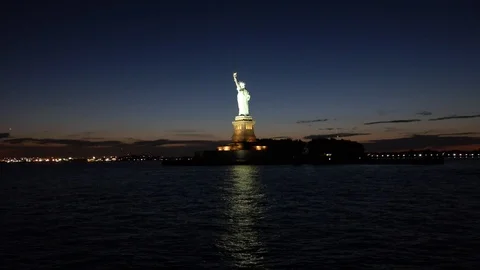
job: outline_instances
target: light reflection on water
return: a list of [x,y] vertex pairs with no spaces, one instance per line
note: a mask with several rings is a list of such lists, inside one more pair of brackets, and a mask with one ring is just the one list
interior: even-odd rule
[[262,217],[264,213],[263,205],[264,195],[260,185],[258,168],[251,166],[235,166],[231,167],[230,178],[227,184],[225,199],[227,203],[226,211],[227,223],[226,222],[227,229],[222,238],[221,248],[224,250],[225,254],[233,259],[235,265],[239,267],[263,266],[263,256],[266,251],[265,244],[259,239],[258,222]]

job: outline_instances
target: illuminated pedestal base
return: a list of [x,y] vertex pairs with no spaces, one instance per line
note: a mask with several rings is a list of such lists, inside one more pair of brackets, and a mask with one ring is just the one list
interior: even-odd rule
[[254,128],[255,122],[251,116],[236,116],[234,121],[232,122],[233,126],[234,132],[232,136],[232,143],[222,146],[217,147],[217,151],[226,151],[263,150],[266,148],[255,144],[256,140],[256,137],[254,132]]
[[236,116],[234,121],[232,122],[234,130],[234,132],[232,136],[232,142],[235,143],[243,143],[245,142],[252,143],[256,141],[256,137],[254,133],[254,126],[255,122],[251,116]]
[[232,137],[232,143],[217,147],[217,151],[213,152],[209,152],[207,151],[203,153],[205,161],[212,161],[213,163],[236,164],[252,164],[259,163],[265,160],[266,151],[266,146],[257,145],[254,130],[254,126],[255,122],[251,116],[236,116],[234,121],[232,122],[234,130]]

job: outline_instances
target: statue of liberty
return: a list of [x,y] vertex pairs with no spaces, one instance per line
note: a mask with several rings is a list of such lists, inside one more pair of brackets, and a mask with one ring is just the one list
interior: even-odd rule
[[237,99],[239,111],[239,116],[249,116],[249,105],[248,103],[250,99],[250,95],[246,88],[245,87],[245,83],[241,81],[239,82],[237,79],[237,75],[236,71],[233,75],[234,81],[236,85],[237,89]]

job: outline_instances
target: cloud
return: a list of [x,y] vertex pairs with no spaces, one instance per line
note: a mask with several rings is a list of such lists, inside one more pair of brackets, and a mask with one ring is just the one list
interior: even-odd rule
[[[320,128],[317,130],[324,130],[328,131],[337,130],[343,130],[343,128],[334,128],[330,127],[328,128]],[[352,130],[354,130],[353,128]]]
[[138,141],[132,143],[133,145],[144,146],[158,146],[170,143],[170,140],[164,139],[160,139],[156,140],[140,141]]
[[119,141],[94,141],[84,140],[62,139],[46,139],[24,138],[15,138],[13,139],[8,139],[3,141],[4,143],[13,145],[26,144],[47,145],[45,146],[53,145],[57,145],[55,146],[62,145],[66,146],[83,147],[109,147],[122,145],[123,143]]
[[211,134],[203,132],[202,130],[190,129],[173,129],[171,130],[167,130],[166,132],[171,134],[169,136],[183,137],[198,138],[208,138],[212,139],[216,137],[215,136]]
[[327,119],[315,119],[313,120],[300,120],[295,123],[300,124],[311,123],[318,122],[325,122],[329,120]]
[[438,136],[462,136],[479,135],[480,133],[480,132],[460,132],[458,133],[453,133],[437,134],[434,135]]
[[169,144],[164,144],[157,147],[185,147],[189,145],[182,143],[167,143]]
[[174,136],[184,137],[201,138],[214,138],[215,136],[211,134],[203,133],[178,133],[173,135],[176,135]]
[[139,146],[157,147],[161,147],[167,145],[177,145],[181,144],[189,146],[208,146],[229,143],[229,141],[223,141],[201,140],[178,140],[158,139],[160,140],[142,141],[133,142],[132,145]]
[[416,115],[427,116],[433,115],[432,114],[432,112],[426,111],[419,111],[421,112],[417,112]]
[[386,132],[397,132],[401,130],[395,127],[385,127],[384,130]]
[[99,136],[97,135],[101,133],[99,132],[88,131],[86,132],[82,132],[71,134],[65,136],[66,138],[75,140],[94,141],[104,141],[108,140],[104,137]]
[[331,134],[325,134],[309,135],[304,137],[304,139],[322,139],[336,137],[351,137],[365,135],[370,135],[370,133],[333,133]]
[[173,130],[168,130],[165,132],[174,133],[195,133],[202,132],[201,130],[189,129],[171,129]]
[[0,133],[0,139],[10,138],[8,137],[10,137],[10,133]]
[[13,156],[80,156],[105,155],[149,154],[155,155],[174,156],[191,156],[195,151],[208,150],[215,150],[217,146],[229,143],[231,141],[197,140],[172,140],[166,139],[133,141],[133,137],[125,141],[93,141],[73,139],[47,139],[25,138],[12,138],[0,141],[0,148],[4,149],[3,153],[8,153]]
[[457,146],[466,146],[471,145],[480,144],[480,137],[458,136],[450,136],[428,135],[414,135],[402,138],[373,140],[365,143],[363,143],[367,151],[397,151],[413,149],[436,149],[449,148]]
[[[77,138],[86,137],[90,137],[96,133],[94,132],[89,131],[85,132],[82,132],[71,134],[64,136],[67,138]],[[48,131],[43,131],[46,133],[48,133]]]
[[104,137],[83,137],[79,139],[82,139],[80,140],[96,141],[104,141],[107,139]]
[[[81,156],[106,155],[148,154],[170,156],[192,155],[195,151],[208,150],[215,150],[217,146],[229,143],[231,141],[197,140],[172,140],[166,139],[134,141],[117,141],[113,140],[97,141],[78,140],[68,139],[46,139],[24,138],[6,138],[0,141],[0,149],[2,149],[2,155],[23,156]],[[465,132],[461,133],[450,133],[431,135],[412,135],[405,138],[376,140],[363,143],[368,151],[390,151],[427,148],[436,149],[444,147],[461,146],[470,147],[471,145],[480,144],[480,137],[474,137],[478,132]],[[344,133],[321,134],[305,136],[304,139],[340,137],[344,138],[365,135],[369,135],[369,133],[351,132],[342,132]],[[283,139],[289,137],[279,137],[276,139]]]
[[480,118],[480,114],[475,114],[477,115],[453,115],[444,117],[436,118],[429,119],[429,121],[440,121],[444,120],[459,119]]
[[394,120],[382,121],[368,122],[363,124],[366,125],[373,125],[377,124],[398,123],[405,123],[418,122],[422,120],[418,119],[402,119],[400,120]]

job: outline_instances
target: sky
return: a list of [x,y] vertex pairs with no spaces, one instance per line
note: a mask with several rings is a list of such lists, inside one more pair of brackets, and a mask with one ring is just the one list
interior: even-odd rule
[[255,131],[258,138],[287,137],[306,140],[313,138],[337,136],[363,143],[368,151],[390,151],[412,149],[480,149],[480,28],[479,5],[475,0],[331,1],[186,1],[20,1],[6,0],[0,12],[1,49],[0,76],[0,156],[33,155],[72,155],[144,153],[182,155],[230,141],[233,131],[232,122],[238,111],[232,73],[236,71],[251,95],[250,113],[256,122]]

